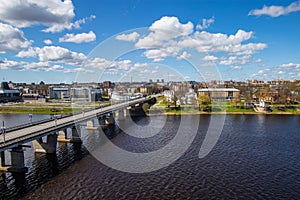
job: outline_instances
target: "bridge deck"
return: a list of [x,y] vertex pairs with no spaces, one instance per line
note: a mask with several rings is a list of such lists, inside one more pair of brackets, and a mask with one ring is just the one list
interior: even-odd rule
[[56,120],[47,121],[42,123],[30,125],[22,126],[15,130],[9,131],[5,134],[5,142],[2,134],[0,137],[0,152],[23,144],[29,142],[33,140],[53,133],[68,127],[74,126],[75,123],[79,123],[97,117],[95,116],[103,115],[110,112],[118,110],[137,103],[142,103],[150,100],[146,98],[142,98],[120,103],[105,107],[92,110],[82,113],[63,118],[59,118]]

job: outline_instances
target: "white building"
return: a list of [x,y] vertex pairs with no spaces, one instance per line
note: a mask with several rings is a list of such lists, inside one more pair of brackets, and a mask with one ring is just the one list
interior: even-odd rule
[[171,102],[172,100],[173,102],[174,96],[174,91],[172,90],[165,90],[163,93],[164,96],[166,100]]
[[184,99],[185,97],[185,104],[187,104],[192,105],[197,104],[197,93],[195,92],[194,91],[191,87],[189,90],[190,91],[186,93]]
[[69,98],[70,96],[70,91],[68,87],[50,87],[49,90],[49,95],[51,99],[62,99]]
[[85,101],[87,102],[100,101],[102,97],[100,88],[84,87],[79,87],[77,88],[71,88],[70,91],[70,96],[72,101]]

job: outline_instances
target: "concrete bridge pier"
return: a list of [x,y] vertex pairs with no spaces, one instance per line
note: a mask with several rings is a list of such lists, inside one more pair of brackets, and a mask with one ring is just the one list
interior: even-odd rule
[[70,142],[70,139],[68,139],[67,134],[67,129],[62,130],[58,131],[58,140],[56,141],[61,142]]
[[27,172],[29,168],[25,167],[24,158],[24,151],[22,147],[23,146],[17,146],[19,147],[15,147],[10,151],[11,155],[11,165],[7,170],[7,171],[12,172],[19,172],[17,173]]
[[80,143],[82,142],[81,137],[80,139],[81,133],[80,127],[78,124],[77,126],[73,126],[72,129],[72,135],[71,142],[76,143]]
[[94,125],[94,120],[90,120],[86,122],[88,123],[87,124],[86,129],[90,130],[94,130],[97,129]]
[[118,120],[121,121],[125,120],[125,111],[126,110],[122,109],[118,111]]
[[0,153],[0,161],[1,159],[0,163],[0,167],[4,167],[5,165],[5,151],[1,152]]
[[114,125],[115,124],[115,120],[113,115],[111,112],[107,118],[106,118],[108,126],[109,125]]
[[106,123],[105,116],[99,116],[98,119],[99,128],[102,129],[103,129],[107,128]]
[[57,143],[58,137],[56,133],[52,134],[47,136],[47,142],[43,142],[42,139],[43,138],[40,138],[36,140],[32,141],[35,152],[36,153],[56,153]]

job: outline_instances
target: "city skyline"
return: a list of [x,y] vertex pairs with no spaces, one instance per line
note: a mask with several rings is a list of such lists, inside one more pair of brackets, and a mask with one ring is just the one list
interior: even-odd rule
[[283,79],[287,80],[300,79],[299,38],[300,29],[298,20],[300,16],[300,1],[243,1],[243,5],[237,1],[192,1],[98,1],[94,0],[73,2],[69,0],[63,1],[58,0],[42,2],[33,0],[9,1],[0,0],[0,59],[1,79],[16,82],[38,82],[43,81],[47,83],[98,82],[109,80],[116,82],[144,81],[160,79],[167,81],[205,81],[218,79],[225,80],[268,80]]

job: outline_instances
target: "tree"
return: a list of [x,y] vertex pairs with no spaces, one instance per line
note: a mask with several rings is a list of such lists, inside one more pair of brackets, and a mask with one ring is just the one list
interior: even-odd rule
[[150,104],[148,103],[144,103],[142,106],[143,111],[146,113],[148,113],[150,108]]
[[238,103],[239,105],[241,101],[239,97],[233,97],[235,98],[231,99],[231,101],[236,108],[238,107]]
[[210,110],[210,106],[209,105],[211,102],[211,100],[209,96],[207,95],[202,95],[198,97],[198,100],[200,111],[208,111]]

